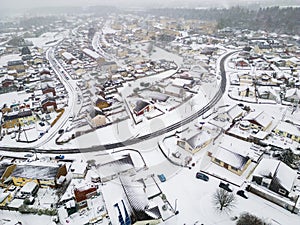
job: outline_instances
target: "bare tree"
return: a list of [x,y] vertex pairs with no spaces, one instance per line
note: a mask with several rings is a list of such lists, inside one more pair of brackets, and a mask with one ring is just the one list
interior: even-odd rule
[[243,213],[239,218],[236,224],[237,225],[269,225],[266,223],[261,219],[255,216],[250,214],[251,213]]
[[226,210],[230,211],[235,205],[236,201],[235,195],[226,191],[227,190],[221,189],[217,189],[213,196],[213,203],[215,204],[216,208],[220,210],[221,211]]

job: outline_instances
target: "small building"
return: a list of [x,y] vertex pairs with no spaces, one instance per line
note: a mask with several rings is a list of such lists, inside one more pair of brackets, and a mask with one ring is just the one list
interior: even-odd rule
[[300,130],[296,126],[291,123],[286,122],[282,121],[280,121],[273,131],[278,135],[282,137],[286,137],[291,139],[295,141],[300,143]]
[[104,62],[104,58],[102,57],[96,52],[90,49],[86,48],[85,48],[81,51],[83,51],[83,53],[94,60],[98,62]]
[[295,181],[297,176],[297,172],[289,167],[284,163],[278,160],[273,159],[263,158],[259,163],[255,169],[252,175],[252,182],[262,186],[276,193],[285,197],[288,197],[292,190]]
[[47,94],[43,96],[41,102],[41,107],[42,107],[44,112],[51,112],[57,109],[57,105],[56,101],[54,97],[48,96]]
[[26,69],[24,68],[26,68],[24,63],[23,60],[16,60],[12,61],[8,61],[7,65],[8,69],[8,70],[12,70],[21,71]]
[[88,207],[88,205],[87,200],[96,195],[97,193],[97,188],[94,186],[90,187],[86,186],[83,187],[74,189],[74,192],[75,200],[77,204],[79,209],[82,209]]
[[285,94],[284,99],[285,101],[292,102],[298,102],[299,104],[300,100],[300,90],[297,88],[291,88],[293,89],[288,89]]
[[20,192],[22,195],[31,196],[35,195],[37,192],[39,188],[39,186],[36,182],[32,181],[27,182],[21,189]]
[[134,112],[136,116],[142,115],[146,112],[148,112],[154,109],[154,106],[148,102],[141,100],[137,100],[135,105],[135,109],[134,107],[133,112]]
[[238,175],[241,175],[247,168],[251,162],[251,159],[247,156],[241,155],[240,153],[232,151],[221,146],[219,146],[217,150],[217,151],[210,155],[211,157],[211,161],[218,165],[223,167],[232,172]]
[[43,83],[41,88],[42,90],[42,92],[43,94],[52,93],[52,96],[56,96],[56,91],[54,85],[52,83],[46,82],[48,83]]
[[70,168],[70,173],[71,171],[72,175],[73,178],[84,179],[86,175],[87,171],[87,165],[89,165],[85,162],[80,162],[74,161],[76,162],[73,162]]
[[100,95],[96,96],[95,98],[93,98],[92,102],[93,100],[94,105],[100,109],[103,109],[109,107],[111,104]]
[[62,56],[67,63],[70,64],[73,60],[77,60],[75,59],[77,58],[70,53],[68,52],[64,52],[63,51]]
[[95,117],[91,119],[91,123],[94,128],[100,127],[106,125],[106,117],[103,115],[96,115]]
[[244,121],[249,121],[251,124],[251,128],[255,129],[259,129],[263,131],[266,131],[271,125],[273,121],[273,118],[269,115],[263,111],[258,111],[251,112],[244,117],[243,120]]
[[177,145],[181,147],[187,151],[193,154],[194,154],[199,151],[205,147],[211,142],[213,138],[210,133],[206,130],[202,130],[198,133],[197,133],[189,138],[184,138],[180,140],[177,141]]
[[[158,206],[154,201],[150,203],[149,197],[148,199],[145,191],[145,187],[134,185],[132,183],[127,177],[120,177],[120,181],[124,192],[126,197],[125,204],[122,200],[124,211],[126,210],[125,217],[125,221],[131,220],[130,221],[132,225],[154,225],[158,224],[162,222],[162,216],[160,210]],[[119,219],[122,215],[118,203],[114,206],[117,207],[119,212]]]
[[184,98],[185,96],[185,90],[181,88],[173,86],[174,85],[167,85],[169,86],[165,87],[165,94],[180,98]]
[[9,178],[13,171],[16,167],[16,165],[12,164],[0,164],[0,183],[2,184],[7,180],[5,179]]
[[106,182],[112,180],[116,178],[121,174],[125,174],[130,173],[128,174],[133,174],[135,173],[135,169],[134,164],[130,155],[131,154],[127,154],[122,156],[118,159],[108,162],[98,165],[97,166],[97,173],[99,174],[101,182]]

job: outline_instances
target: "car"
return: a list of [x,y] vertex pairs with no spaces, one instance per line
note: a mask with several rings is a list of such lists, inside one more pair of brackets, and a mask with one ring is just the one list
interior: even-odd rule
[[54,157],[56,158],[54,159],[61,159],[61,160],[65,158],[64,155],[58,155]]
[[234,190],[230,187],[229,183],[226,184],[222,182],[220,182],[219,187],[229,192],[232,192]]
[[209,178],[206,174],[199,172],[196,173],[196,178],[199,179],[206,181],[210,180],[209,179]]
[[238,190],[236,194],[246,199],[248,199],[248,197],[247,193],[243,190]]
[[165,182],[166,180],[165,176],[163,175],[165,174],[160,174],[158,175],[157,175],[159,179],[161,182]]

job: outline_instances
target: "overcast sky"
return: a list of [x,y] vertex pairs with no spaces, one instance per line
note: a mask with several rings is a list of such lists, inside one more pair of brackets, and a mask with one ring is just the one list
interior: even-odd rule
[[189,6],[187,5],[196,6],[206,6],[210,5],[211,7],[230,6],[234,4],[251,3],[260,3],[262,4],[267,2],[271,4],[281,3],[294,4],[300,5],[300,0],[0,0],[0,8],[31,8],[35,7],[64,6],[82,6],[99,5],[103,4],[107,5],[112,4],[116,6],[122,5],[123,6],[132,6],[132,7],[145,5],[146,6],[158,7],[161,6]]

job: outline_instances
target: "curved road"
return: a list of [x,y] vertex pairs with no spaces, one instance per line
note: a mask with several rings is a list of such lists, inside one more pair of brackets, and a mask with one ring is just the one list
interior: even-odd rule
[[227,81],[224,63],[229,56],[236,52],[230,52],[223,57],[220,62],[220,69],[222,80],[221,78],[221,83],[220,87],[218,91],[208,104],[207,104],[201,109],[197,112],[181,121],[169,126],[155,132],[121,142],[85,148],[64,149],[64,150],[59,149],[55,150],[51,149],[44,149],[22,148],[4,147],[0,147],[0,150],[18,152],[25,152],[27,151],[39,153],[69,154],[74,153],[95,152],[97,151],[113,149],[135,144],[143,141],[149,139],[157,137],[169,132],[177,129],[193,121],[202,115],[215,106],[222,97],[226,89],[226,85]]

